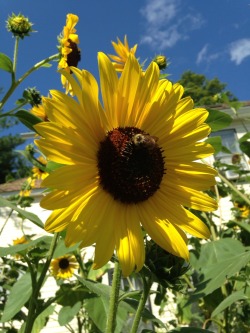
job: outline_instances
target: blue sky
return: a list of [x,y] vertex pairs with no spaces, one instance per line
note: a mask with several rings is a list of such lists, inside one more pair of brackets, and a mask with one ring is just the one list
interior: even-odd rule
[[[79,67],[89,70],[98,78],[98,73],[96,57],[98,51],[113,53],[111,41],[116,41],[117,36],[121,39],[127,34],[130,45],[138,44],[137,56],[142,60],[151,59],[158,53],[165,54],[171,63],[167,72],[171,74],[170,79],[176,82],[184,71],[191,70],[197,73],[204,74],[210,79],[217,77],[223,82],[227,84],[227,88],[242,101],[250,99],[250,0],[213,0],[209,1],[191,0],[144,0],[126,1],[108,0],[104,1],[98,0],[85,1],[81,0],[62,0],[58,1],[48,0],[0,0],[0,52],[5,53],[12,59],[14,40],[5,28],[5,21],[12,12],[25,14],[34,24],[33,29],[37,31],[27,38],[20,42],[17,71],[18,75],[22,74],[34,64],[46,57],[56,53],[57,38],[65,23],[66,13],[78,14],[80,20],[76,28],[80,39],[80,46],[82,53],[82,58]],[[19,98],[26,87],[36,87],[43,94],[47,96],[49,89],[62,89],[56,63],[49,69],[43,68],[31,75],[25,84],[21,86],[6,106],[5,111],[13,107],[14,100]],[[9,74],[0,72],[0,86],[7,90],[10,80]]]

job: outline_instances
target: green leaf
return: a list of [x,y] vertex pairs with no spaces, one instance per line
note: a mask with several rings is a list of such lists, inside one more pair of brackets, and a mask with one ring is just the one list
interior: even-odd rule
[[109,299],[111,292],[111,286],[105,285],[96,281],[85,279],[79,276],[76,276],[77,278],[88,290],[97,295]]
[[76,302],[73,307],[68,306],[62,307],[58,315],[58,321],[61,327],[67,324],[74,319],[74,318],[81,308],[82,304],[81,302]]
[[234,239],[226,238],[227,239],[222,239],[205,244],[201,249],[201,253],[200,257],[198,261],[194,263],[195,269],[199,268],[199,272],[203,279],[198,285],[193,297],[191,297],[191,302],[198,298],[203,297],[211,293],[225,283],[226,280],[241,270],[247,264],[250,259],[250,251],[246,251],[246,248],[238,241]]
[[248,141],[250,138],[250,132],[248,132],[240,138],[239,141],[241,151],[245,153],[249,158],[250,156],[250,142]]
[[199,258],[197,262],[191,262],[192,266],[197,270],[201,269],[201,270],[206,268],[206,267],[225,260],[225,259],[229,259],[235,255],[238,254],[243,253],[245,252],[245,248],[241,242],[235,239],[228,238],[224,238],[217,241],[210,242],[205,244],[201,247],[201,250]]
[[50,236],[43,236],[41,237],[24,244],[22,244],[6,247],[0,247],[0,256],[14,255],[15,254],[23,251],[29,248],[33,247],[38,244],[42,242],[49,243],[51,243],[52,237]]
[[23,124],[31,130],[34,131],[34,127],[33,126],[43,121],[40,118],[25,110],[19,110],[14,114],[12,115],[18,118]]
[[89,316],[94,323],[101,332],[105,332],[106,325],[107,321],[107,316],[109,307],[109,303],[108,299],[100,297],[93,297],[86,300],[85,305],[86,310]]
[[240,143],[247,141],[249,138],[250,140],[250,132],[245,133],[239,140],[239,144]]
[[53,64],[47,63],[44,64],[40,67],[50,68],[52,65]]
[[175,329],[170,331],[169,333],[213,333],[212,331],[204,329],[193,327],[178,327],[180,328],[175,328]]
[[245,295],[243,290],[239,290],[239,291],[233,293],[224,299],[214,310],[211,315],[212,318],[219,314],[219,313],[223,311],[234,303],[240,300],[244,299],[248,299],[247,295]]
[[19,312],[24,305],[29,299],[31,295],[32,291],[31,277],[29,273],[22,275],[22,277],[14,284],[15,285],[11,288],[9,296],[6,303],[1,320],[1,322],[5,322],[10,320],[13,316]]
[[40,333],[42,329],[46,324],[48,320],[48,317],[53,314],[55,307],[56,306],[51,305],[47,308],[41,313],[39,315],[36,319],[33,326],[32,331],[32,333]]
[[50,161],[49,160],[46,166],[45,171],[49,173],[63,166],[63,164],[60,164],[56,162]]
[[[87,312],[91,319],[101,332],[105,332],[109,307],[109,299],[101,297],[93,297],[86,300],[86,305],[85,305]],[[119,333],[122,332],[122,329],[125,324],[126,326],[126,319],[128,315],[128,311],[123,307],[122,307],[120,303],[118,306],[116,318],[116,326],[115,333]]]
[[63,306],[68,306],[73,307],[76,302],[81,301],[81,302],[86,299],[92,296],[87,289],[88,288],[83,287],[79,287],[75,288],[70,284],[62,284],[59,289],[60,290],[56,291],[57,303]]
[[207,109],[209,113],[209,115],[206,121],[206,123],[210,126],[212,131],[218,131],[227,127],[231,124],[232,120],[233,120],[231,116],[223,112],[221,112],[217,110],[211,109]]
[[64,240],[60,240],[57,245],[56,249],[54,253],[53,258],[57,258],[62,256],[68,253],[71,253],[75,251],[79,246],[81,242],[78,243],[71,247],[66,247],[65,242]]
[[210,137],[206,139],[206,142],[213,146],[214,150],[215,150],[214,155],[218,154],[222,149],[222,141],[220,136],[216,136],[214,137]]
[[15,205],[11,203],[11,202],[0,196],[0,207],[8,207],[16,211],[20,214],[23,219],[27,219],[29,220],[39,227],[43,229],[44,229],[44,225],[42,221],[38,218],[38,216],[32,213],[19,208]]
[[0,53],[0,69],[2,69],[8,72],[12,73],[13,71],[13,65],[12,61],[8,56],[3,53]]

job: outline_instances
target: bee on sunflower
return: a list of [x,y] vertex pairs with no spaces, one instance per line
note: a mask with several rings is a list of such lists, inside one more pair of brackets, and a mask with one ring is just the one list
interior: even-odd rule
[[41,137],[35,142],[47,159],[64,165],[51,173],[43,182],[43,186],[53,190],[41,200],[41,206],[52,211],[45,225],[47,232],[59,232],[66,229],[65,245],[70,246],[80,241],[82,248],[95,244],[94,268],[99,268],[109,262],[115,250],[124,276],[128,276],[134,271],[140,271],[145,261],[144,230],[164,250],[188,261],[189,257],[187,233],[202,238],[210,238],[209,229],[189,208],[207,212],[217,209],[217,203],[203,191],[215,185],[216,170],[197,161],[213,154],[213,148],[203,140],[210,134],[210,128],[205,122],[209,112],[203,108],[195,108],[191,97],[182,98],[184,90],[180,84],[173,84],[167,79],[161,79],[159,66],[153,61],[144,72],[133,51],[128,54],[122,65],[123,69],[118,73],[116,67],[107,55],[101,52],[98,55],[101,96],[100,100],[98,83],[90,72],[71,67],[74,76],[67,71],[61,72],[69,82],[76,99],[60,91],[52,90],[49,97],[44,99],[44,105],[49,121],[36,124],[35,128]]

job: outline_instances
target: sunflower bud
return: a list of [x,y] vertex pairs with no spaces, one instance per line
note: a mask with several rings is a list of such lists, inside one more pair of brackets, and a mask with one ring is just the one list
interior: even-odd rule
[[159,55],[155,57],[153,61],[156,62],[160,70],[164,70],[167,66],[167,61],[166,57],[162,55]]
[[40,93],[35,87],[33,88],[29,88],[25,89],[23,93],[23,97],[27,100],[29,104],[31,104],[32,107],[40,105],[42,101],[42,98]]
[[170,287],[178,290],[181,286],[180,278],[189,268],[184,259],[173,255],[169,253],[164,250],[154,242],[152,241],[147,242],[146,251],[146,258],[145,263],[146,267],[150,270],[153,277],[155,281],[165,288]]
[[8,31],[12,32],[14,36],[20,37],[22,40],[25,36],[29,36],[29,33],[33,31],[31,28],[33,24],[30,22],[28,18],[24,16],[20,13],[17,15],[13,13],[12,12],[12,16],[9,16],[7,21],[7,25],[6,26]]

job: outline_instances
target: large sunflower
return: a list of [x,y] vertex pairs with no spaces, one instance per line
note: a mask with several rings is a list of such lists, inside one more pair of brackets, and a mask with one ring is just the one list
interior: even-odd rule
[[42,138],[35,142],[48,159],[65,165],[51,173],[43,182],[43,186],[53,189],[41,202],[41,206],[53,211],[45,225],[45,229],[50,232],[58,232],[66,228],[66,245],[70,246],[78,242],[84,247],[95,244],[94,268],[99,268],[108,262],[115,249],[118,256],[124,276],[128,275],[134,270],[139,271],[144,264],[145,254],[142,226],[157,244],[170,253],[188,260],[189,256],[186,232],[201,238],[208,238],[210,234],[208,229],[187,207],[203,211],[210,211],[216,209],[217,205],[208,195],[200,192],[215,184],[216,171],[208,166],[195,161],[213,154],[213,148],[208,144],[200,141],[210,133],[210,127],[204,123],[208,113],[204,108],[193,109],[193,102],[191,98],[181,98],[184,88],[165,79],[159,80],[159,69],[156,63],[152,62],[144,74],[136,58],[131,53],[119,78],[112,63],[105,54],[99,53],[98,57],[102,98],[102,105],[98,98],[98,85],[95,79],[88,71],[71,68],[76,79],[66,72],[63,73],[70,82],[77,100],[59,91],[51,91],[51,98],[46,98],[44,104],[50,122],[41,123],[35,126]]

